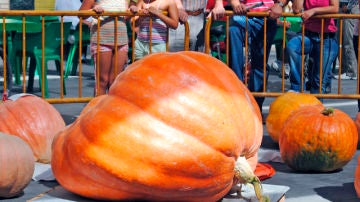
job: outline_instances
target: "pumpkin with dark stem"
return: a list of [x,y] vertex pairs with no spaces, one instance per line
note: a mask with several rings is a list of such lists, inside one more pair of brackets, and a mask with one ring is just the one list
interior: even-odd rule
[[311,94],[290,92],[288,92],[278,97],[270,104],[269,111],[268,115],[266,119],[266,128],[269,135],[274,142],[278,143],[279,139],[279,135],[284,123],[289,116],[292,112],[300,107],[310,105],[322,105],[321,101]]
[[339,169],[346,165],[352,158],[356,151],[358,140],[357,129],[353,120],[345,113],[338,109],[326,108],[320,105],[315,106],[304,106],[293,112],[284,124],[279,137],[279,147],[282,158],[287,165],[297,171],[306,171],[327,172]]
[[[84,109],[76,121],[56,136],[53,146],[52,169],[57,181],[66,189],[74,193],[87,197],[100,200],[129,200],[142,199],[158,201],[218,201],[232,188],[234,177],[246,179],[243,183],[252,182],[259,188],[259,180],[252,173],[255,167],[250,168],[245,159],[256,160],[255,156],[260,146],[263,134],[261,114],[253,96],[237,77],[226,65],[209,55],[197,52],[183,52],[174,53],[160,53],[152,54],[132,64],[116,78],[107,95],[100,96],[92,100]],[[258,197],[262,198],[259,189],[257,190]]]
[[65,123],[60,113],[50,104],[42,98],[29,94],[17,94],[10,97],[0,104],[0,131],[9,134],[17,136],[24,140],[32,149],[35,160],[42,163],[49,163],[51,160],[51,144],[56,134],[65,127]]
[[34,168],[35,164],[33,155],[30,146],[24,141],[19,137],[3,133],[0,132],[0,198],[9,198],[14,197],[20,194],[23,190],[30,182],[34,172]]

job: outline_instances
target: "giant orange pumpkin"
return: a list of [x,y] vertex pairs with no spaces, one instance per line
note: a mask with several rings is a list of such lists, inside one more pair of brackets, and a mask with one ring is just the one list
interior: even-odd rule
[[102,200],[130,200],[137,199],[177,201],[216,201],[224,196],[232,187],[234,175],[239,176],[243,175],[241,159],[248,158],[254,159],[262,140],[263,132],[260,111],[252,95],[237,77],[225,64],[206,54],[195,52],[179,52],[177,53],[158,53],[150,55],[132,64],[117,77],[108,94],[96,98],[88,104],[76,121],[56,136],[53,146],[52,169],[57,181],[66,189],[74,193],[87,197]]
[[284,123],[289,116],[292,112],[300,107],[310,105],[315,105],[322,104],[320,100],[315,97],[314,95],[310,94],[302,93],[288,92],[278,97],[270,104],[269,111],[268,115],[266,119],[266,128],[269,135],[273,141],[277,143],[279,139],[279,135]]
[[28,94],[17,94],[0,104],[0,131],[6,133],[20,137],[22,139],[29,144],[32,149],[36,161],[44,163],[49,163],[51,160],[51,146],[54,136],[65,127],[65,123],[59,112],[50,104],[40,97]]
[[19,195],[23,190],[30,182],[34,172],[34,166],[35,164],[31,148],[25,141],[18,137],[0,132],[0,198],[10,198]]
[[345,165],[351,160],[357,149],[358,137],[356,125],[352,119],[345,113],[338,109],[324,108],[324,106],[318,105],[316,106],[304,106],[293,112],[285,122],[280,135],[279,141],[279,145],[281,156],[285,163],[290,167],[299,171],[308,171],[327,172],[336,170],[343,167]]

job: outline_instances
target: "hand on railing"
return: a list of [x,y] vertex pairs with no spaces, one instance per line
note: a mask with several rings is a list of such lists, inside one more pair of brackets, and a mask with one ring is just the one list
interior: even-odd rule
[[300,12],[303,21],[305,22],[306,21],[310,18],[315,14],[315,11],[312,9],[304,11],[301,13]]
[[129,8],[129,11],[133,13],[137,13],[139,10],[137,6],[133,5],[132,4]]
[[214,8],[211,11],[207,17],[208,18],[212,16],[213,16],[214,20],[218,20],[222,18],[223,16],[224,18],[225,13],[225,9],[223,5],[221,4],[218,5],[217,3]]
[[184,8],[178,8],[179,20],[180,23],[182,24],[187,21],[188,17],[188,15]]
[[239,14],[243,15],[246,14],[247,10],[247,8],[245,4],[240,3],[240,1],[234,1],[236,2],[232,4],[233,11],[235,14]]
[[283,8],[280,4],[276,3],[271,7],[269,9],[269,17],[273,19],[276,19],[280,17],[280,15],[281,17],[283,12]]
[[104,8],[102,6],[98,5],[93,5],[95,6],[91,9],[94,11],[99,14],[99,13],[103,13],[104,12]]

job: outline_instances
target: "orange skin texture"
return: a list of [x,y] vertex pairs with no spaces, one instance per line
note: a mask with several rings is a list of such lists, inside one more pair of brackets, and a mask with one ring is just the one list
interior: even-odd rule
[[301,93],[288,92],[278,97],[270,104],[269,113],[266,119],[266,127],[269,135],[274,142],[278,143],[279,139],[279,135],[282,127],[283,127],[284,123],[289,116],[292,112],[300,107],[310,105],[318,105],[318,104],[322,105],[321,101],[311,94]]
[[[360,163],[360,156],[358,156],[358,166],[357,164],[356,169],[354,175],[354,186],[358,197],[360,198],[360,165],[359,167]],[[360,112],[358,112],[355,119],[355,123],[357,127],[358,133],[359,136],[360,132]]]
[[0,132],[0,194],[0,198],[8,198],[16,196],[20,194],[23,190],[30,182],[34,172],[34,168],[35,164],[32,152],[30,146],[26,143],[19,137],[3,133]]
[[358,163],[355,170],[354,175],[354,186],[356,193],[359,199],[360,197],[360,165],[359,167],[360,163],[360,156],[358,156],[357,161]]
[[360,135],[360,112],[358,112],[356,116],[355,121],[358,131],[359,137]]
[[59,112],[50,104],[43,99],[39,97],[31,95],[24,95],[14,101],[8,100],[0,104],[0,131],[6,133],[20,137],[22,139],[29,144],[32,149],[35,160],[42,163],[50,163],[51,159],[51,144],[56,134],[65,127],[65,123]]
[[119,75],[110,89],[109,94],[96,98],[89,103],[75,122],[58,134],[54,141],[52,167],[54,175],[60,184],[70,191],[83,196],[100,200],[144,199],[159,201],[216,201],[222,198],[230,189],[233,183],[235,161],[239,155],[254,159],[260,146],[263,134],[260,111],[252,95],[231,70],[224,64],[211,56],[197,52],[183,52],[174,53],[154,53],[128,66],[126,70]]
[[[350,116],[338,109],[334,109],[334,114],[327,116],[321,113],[325,106],[317,105],[313,106],[305,106],[293,112],[286,121],[280,135],[279,142],[279,146],[282,159],[292,168],[297,166],[291,163],[295,157],[302,155],[304,151],[308,152],[309,157],[322,155],[324,152],[326,157],[330,157],[334,161],[331,166],[322,168],[314,171],[325,172],[332,171],[340,168],[347,164],[351,160],[357,149],[358,137],[356,125]],[[313,162],[315,165],[317,162]]]

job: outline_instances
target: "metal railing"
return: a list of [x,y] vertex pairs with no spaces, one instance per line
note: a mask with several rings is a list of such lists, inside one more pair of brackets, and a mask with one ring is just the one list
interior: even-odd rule
[[[22,16],[22,21],[23,39],[22,44],[23,48],[22,57],[22,86],[22,91],[26,92],[27,63],[26,48],[27,40],[32,40],[26,38],[26,17],[31,16],[37,16],[41,17],[40,22],[43,31],[46,23],[46,17],[51,16],[62,16],[60,21],[63,26],[63,16],[78,16],[81,24],[87,17],[91,16],[100,20],[100,16],[108,16],[116,18],[120,17],[134,17],[135,15],[129,12],[105,12],[102,14],[97,14],[91,11],[26,11],[14,10],[10,11],[0,10],[3,22],[10,16]],[[83,44],[82,39],[82,28],[80,25],[79,30],[79,46],[78,86],[77,96],[65,96],[63,92],[64,84],[64,46],[65,42],[63,38],[60,40],[61,48],[60,53],[61,57],[59,87],[60,90],[59,97],[46,98],[44,95],[44,90],[42,90],[42,97],[51,103],[78,103],[87,102],[93,98],[93,96],[83,96],[83,70],[81,56]],[[360,99],[359,91],[360,63],[358,63],[358,74],[356,82],[356,92],[349,94],[343,93],[342,88],[342,82],[340,78],[337,82],[337,91],[326,94],[322,92],[314,95],[320,98],[343,99]],[[339,62],[339,72],[341,72],[342,66],[342,27],[343,19],[350,18],[360,19],[360,14],[335,14],[331,15],[320,15],[315,17],[323,19],[332,18],[338,19],[339,27],[339,54],[338,58]],[[286,80],[283,75],[281,82],[281,88],[277,91],[269,91],[266,81],[264,83],[263,92],[252,92],[254,96],[265,97],[276,97],[286,92]],[[228,34],[230,17],[234,14],[230,11],[226,11],[226,16],[226,63],[229,64],[229,32]],[[205,28],[205,52],[210,54],[210,28],[212,23],[212,19],[208,19]],[[2,38],[4,50],[8,50],[8,33],[6,23],[3,23],[2,28],[3,37]],[[184,44],[185,50],[188,50],[189,44],[189,25],[185,22],[185,39]],[[7,87],[7,79],[6,75],[9,70],[5,61],[4,64],[4,82],[3,87],[5,94]],[[265,21],[269,13],[255,13],[251,12],[246,15],[246,20],[251,16],[264,17]],[[135,24],[131,22],[132,32],[131,43],[134,49],[134,42],[136,34],[134,30]],[[300,16],[287,13],[283,13],[285,22],[287,17]],[[42,49],[44,50],[45,46],[44,38],[46,34],[44,31],[42,33]],[[282,59],[284,64],[285,40],[282,45]],[[247,37],[246,38],[244,49],[247,54],[249,47]],[[9,59],[7,51],[3,51],[3,61]],[[45,71],[44,51],[43,53],[42,62],[42,72]],[[302,60],[302,82],[304,82],[304,60]],[[263,70],[265,76],[267,71],[266,67],[266,58],[264,55],[264,65]],[[249,57],[246,53],[245,57],[245,64],[247,64]],[[284,24],[283,39],[286,36]],[[131,62],[134,62],[134,55],[132,54]],[[304,37],[304,26],[301,33]],[[61,29],[61,35],[64,36],[63,29]],[[44,83],[44,73],[41,77]],[[360,50],[360,42],[358,47],[354,47]],[[322,77],[320,75],[320,85],[322,81]],[[284,65],[281,70],[284,74]],[[265,25],[264,31],[265,33],[267,28]],[[358,59],[360,59],[360,55],[357,55]],[[266,34],[263,39],[266,40]],[[323,34],[320,39],[323,40]],[[323,67],[321,62],[320,68]],[[320,61],[322,62],[322,55]],[[93,86],[89,88],[95,88]]]
[[[343,20],[347,18],[360,19],[360,14],[329,14],[327,15],[319,15],[313,17],[322,19],[322,25],[321,29],[324,30],[324,19],[333,18],[338,21],[339,25],[338,35],[339,53],[338,51],[339,74],[341,74],[342,66],[342,28]],[[360,61],[358,65],[356,88],[356,92],[351,94],[342,92],[342,83],[341,78],[337,80],[337,92],[326,93],[322,92],[320,87],[320,93],[314,95],[319,98],[340,99],[360,99],[359,90],[359,78]],[[284,39],[282,45],[282,69],[281,88],[276,92],[268,90],[268,87],[266,82],[266,78],[264,78],[263,87],[264,90],[261,92],[252,92],[254,96],[263,97],[276,97],[286,92],[286,80],[284,77],[285,73],[284,62],[285,58],[284,57],[286,49],[285,50],[286,45]],[[229,65],[229,27],[230,18],[234,13],[231,11],[227,11],[225,19],[226,35],[226,64]],[[208,19],[205,28],[205,52],[209,54],[211,53],[210,42],[210,32],[213,21],[212,19]],[[305,83],[304,74],[305,69],[304,58],[305,57],[304,50],[304,40],[302,40],[302,52],[301,85],[302,87],[301,92],[305,92],[304,87],[304,81]],[[265,22],[269,14],[265,12],[248,12],[246,18],[246,22],[248,22],[248,17],[255,16],[260,18],[264,18]],[[249,53],[248,31],[246,31],[246,38],[244,47],[245,57],[245,64],[247,64],[249,59]],[[323,31],[321,34],[320,66],[320,86],[322,86],[322,64],[323,60],[322,56],[323,46]],[[291,13],[283,13],[284,21],[285,22],[287,17],[300,17],[300,15],[295,15]],[[266,52],[265,51],[263,60],[264,60],[263,75],[266,75],[267,71],[266,64]],[[286,38],[286,23],[284,24],[282,37],[283,35],[283,39]],[[304,37],[306,27],[302,26],[300,34]],[[267,26],[264,22],[264,33],[266,33]],[[266,43],[264,43],[264,52],[266,49]],[[247,84],[247,80],[245,78],[243,83]],[[266,34],[264,34],[264,42],[266,40]],[[244,68],[244,75],[246,75],[246,68]],[[357,57],[359,62],[360,60],[360,54]],[[360,50],[360,44],[359,47],[353,47]]]
[[[2,16],[2,32],[3,30],[2,45],[4,50],[8,50],[8,44],[11,43],[8,39],[9,34],[9,30],[7,30],[7,19],[13,16],[21,17],[22,25],[21,32],[22,30],[22,63],[21,67],[22,75],[22,91],[26,94],[27,76],[27,56],[26,45],[28,40],[32,40],[26,38],[26,17],[33,16],[38,16],[40,20],[42,32],[42,49],[45,50],[46,45],[44,40],[45,36],[46,17],[53,16],[60,16],[61,28],[60,55],[61,59],[60,68],[60,81],[59,85],[60,91],[59,97],[53,97],[49,98],[45,97],[44,86],[45,74],[43,73],[38,76],[42,78],[42,91],[41,96],[50,103],[78,103],[87,102],[95,96],[83,96],[83,66],[81,58],[83,44],[83,33],[82,26],[79,26],[79,36],[78,45],[79,49],[78,62],[78,92],[76,97],[64,96],[64,66],[65,68],[64,59],[64,46],[66,42],[64,39],[64,16],[79,16],[79,25],[83,24],[84,20],[91,16],[101,22],[100,16],[106,16],[113,17],[115,22],[115,27],[117,24],[117,20],[121,17],[128,18],[136,16],[147,16],[144,14],[135,14],[128,12],[105,12],[101,14],[97,14],[92,11],[30,11],[14,10],[10,11],[0,10],[0,16]],[[188,23],[185,23],[184,44],[184,49],[189,50],[189,27]],[[7,92],[7,76],[8,71],[11,71],[5,62],[3,66],[4,70],[4,83],[3,90],[5,97]],[[131,22],[131,37],[132,50],[134,50],[134,43],[136,34],[134,30],[135,26],[135,22]],[[45,54],[44,51],[42,51],[42,72],[46,71],[46,66],[44,58]],[[3,56],[2,54],[3,61],[6,61],[9,59],[7,51],[3,51]],[[131,62],[134,62],[134,51],[132,51]],[[99,66],[99,57],[98,57],[95,65]],[[98,29],[98,41],[100,37],[100,29]],[[97,78],[96,80],[99,81],[99,74],[96,74]],[[165,48],[168,50],[168,41]],[[115,54],[115,62],[116,60],[117,54]],[[94,87],[99,88],[96,84]],[[117,42],[115,38],[115,45]],[[117,31],[115,30],[115,36]],[[151,25],[152,20],[150,20]],[[152,34],[150,30],[150,35]]]

